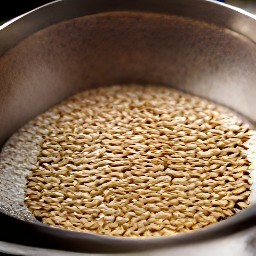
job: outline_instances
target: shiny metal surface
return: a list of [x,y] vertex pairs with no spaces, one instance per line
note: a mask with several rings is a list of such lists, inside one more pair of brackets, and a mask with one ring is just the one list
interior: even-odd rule
[[208,243],[202,243],[182,246],[178,246],[173,248],[156,250],[152,250],[144,252],[126,253],[119,253],[115,254],[103,253],[99,254],[84,253],[65,251],[48,249],[48,250],[40,248],[29,247],[0,241],[0,251],[7,252],[13,255],[38,256],[36,255],[45,256],[106,256],[110,255],[123,256],[168,256],[172,255],[176,256],[214,256],[218,255],[231,256],[254,256],[254,248],[255,247],[251,246],[252,237],[254,237],[255,229],[253,229],[222,239],[214,240]]
[[236,6],[245,10],[255,15],[256,15],[256,2],[253,0],[245,0],[247,1],[241,0],[226,0],[225,3],[235,6]]
[[[49,4],[2,26],[0,32],[0,146],[15,131],[29,120],[71,94],[88,88],[116,83],[155,83],[166,84],[210,99],[230,107],[252,120],[256,121],[255,83],[256,79],[256,20],[243,11],[210,1],[200,0],[138,0],[134,1],[122,0],[63,0]],[[1,226],[5,225],[4,232],[0,232],[0,251],[29,255],[64,255],[60,252],[44,249],[36,249],[37,247],[84,252],[84,256],[110,253],[120,255],[247,255],[252,255],[255,245],[256,206],[254,206],[227,220],[198,231],[169,238],[162,238],[139,240],[105,237],[50,228],[46,225],[30,223],[19,220],[18,213],[12,214],[18,209],[10,209],[8,215],[1,213],[0,218]],[[5,192],[15,200],[15,191]]]
[[252,14],[236,7],[211,0],[173,0],[168,2],[165,0],[153,1],[155,0],[140,0],[138,5],[134,1],[122,0],[114,0],[110,1],[106,0],[89,0],[85,1],[81,0],[57,0],[18,17],[0,26],[0,55],[26,37],[39,30],[53,24],[66,20],[85,15],[89,15],[103,12],[128,10],[153,12],[180,15],[182,16],[193,17],[199,20],[210,22],[232,30],[249,38],[255,42],[256,38],[255,18]]

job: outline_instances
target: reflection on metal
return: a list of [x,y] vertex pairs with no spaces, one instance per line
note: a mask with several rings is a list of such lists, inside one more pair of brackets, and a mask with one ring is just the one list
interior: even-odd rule
[[228,4],[236,6],[245,10],[254,14],[256,14],[256,1],[254,0],[248,0],[250,1],[242,0],[226,0],[225,2]]
[[[242,34],[247,37],[256,42],[256,21],[253,15],[241,9],[219,2],[212,0],[171,0],[173,1],[159,0],[157,3],[153,0],[138,0],[136,6],[134,8],[129,0],[121,0],[123,1],[113,0],[110,5],[109,2],[97,0],[90,0],[86,1],[80,0],[75,0],[71,1],[67,0],[57,0],[13,19],[10,21],[0,26],[0,56],[7,50],[15,45],[20,41],[35,32],[52,24],[77,17],[102,12],[123,10],[156,12],[170,14],[174,13],[177,15],[189,17],[213,23]],[[246,30],[240,25],[241,24],[246,27]]]

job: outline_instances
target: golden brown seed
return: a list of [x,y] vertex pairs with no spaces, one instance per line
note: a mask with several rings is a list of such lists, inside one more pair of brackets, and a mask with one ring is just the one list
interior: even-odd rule
[[201,228],[233,215],[239,210],[249,206],[248,198],[250,194],[249,176],[250,166],[243,144],[251,138],[250,132],[236,116],[228,110],[202,99],[166,87],[144,86],[114,86],[89,90],[73,96],[37,118],[32,127],[27,126],[26,130],[39,129],[42,138],[38,146],[40,151],[27,184],[25,203],[35,216],[51,226],[85,232],[127,237],[166,236]]

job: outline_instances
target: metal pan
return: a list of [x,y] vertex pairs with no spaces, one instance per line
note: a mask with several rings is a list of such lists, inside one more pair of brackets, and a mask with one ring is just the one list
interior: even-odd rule
[[[256,21],[252,16],[241,10],[217,2],[201,0],[86,0],[63,0],[50,3],[0,26],[0,148],[10,135],[29,120],[68,96],[85,89],[119,83],[150,83],[165,84],[212,100],[230,107],[253,122],[256,122],[256,85]],[[198,231],[167,238],[156,238],[139,240],[110,237],[62,230],[49,227],[37,221],[27,213],[25,206],[17,200],[18,189],[24,190],[24,178],[21,174],[14,182],[12,176],[4,180],[0,169],[0,251],[21,255],[104,255],[108,254],[127,255],[253,255],[256,238],[255,228],[256,218],[256,206],[254,205],[231,218]]]

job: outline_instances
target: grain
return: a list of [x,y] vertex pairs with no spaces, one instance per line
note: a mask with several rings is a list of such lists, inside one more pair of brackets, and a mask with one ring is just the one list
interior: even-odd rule
[[34,216],[44,223],[55,227],[98,234],[128,237],[167,236],[204,227],[224,219],[249,206],[250,184],[254,149],[250,149],[255,145],[255,132],[242,123],[238,117],[228,110],[203,99],[161,86],[132,86],[114,86],[89,90],[75,95],[64,101],[36,119],[38,121],[31,126],[27,126],[27,130],[37,128],[42,130],[43,118],[47,115],[47,128],[45,123],[36,165],[27,179],[25,203]]

